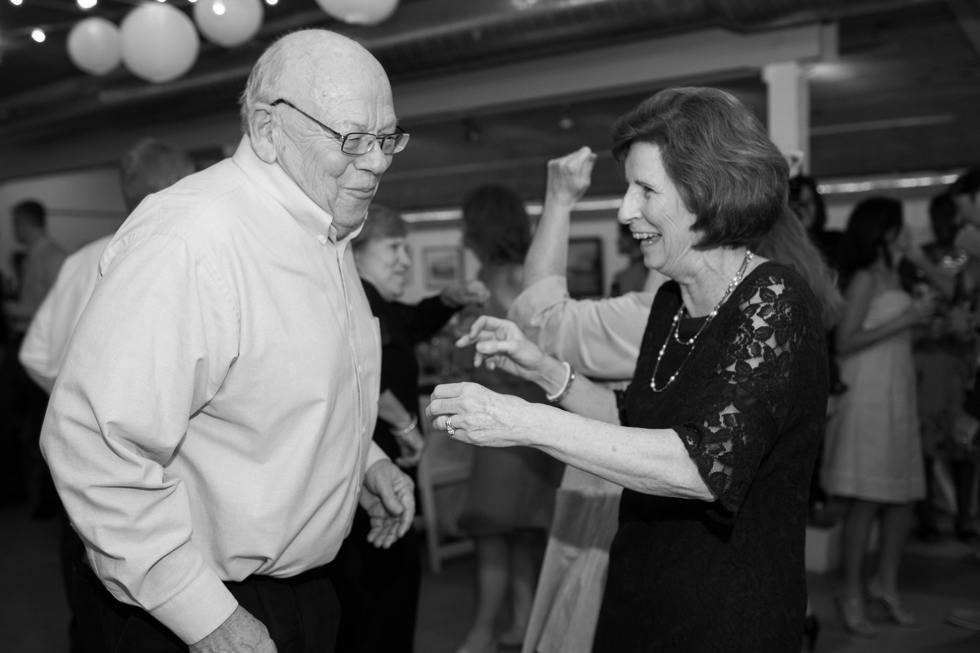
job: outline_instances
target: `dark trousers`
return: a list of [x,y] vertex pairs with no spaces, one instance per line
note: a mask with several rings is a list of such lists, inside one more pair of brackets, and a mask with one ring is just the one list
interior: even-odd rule
[[[262,576],[252,576],[242,581],[225,583],[240,605],[265,625],[280,653],[334,653],[340,614],[339,604],[325,567],[320,567],[286,580]],[[73,579],[74,608],[77,612],[80,643],[79,650],[83,653],[187,653],[188,647],[168,629],[142,609],[119,602],[107,591],[90,567],[79,555],[75,561]]]
[[60,505],[50,474],[39,452],[38,444],[47,406],[48,394],[30,378],[18,359],[18,353],[25,334],[11,333],[7,339],[5,350],[0,362],[0,500],[21,500],[27,496],[27,484],[32,481],[36,483],[37,516],[54,517]]
[[341,604],[342,616],[338,640],[338,651],[345,653],[409,653],[413,650],[421,579],[421,553],[419,536],[412,528],[388,549],[378,549],[366,541],[370,526],[368,515],[358,508],[350,533],[334,561],[328,565]]

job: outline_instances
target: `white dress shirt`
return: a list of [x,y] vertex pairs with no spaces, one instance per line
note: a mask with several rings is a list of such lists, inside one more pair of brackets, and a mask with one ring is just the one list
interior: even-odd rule
[[42,448],[74,526],[85,541],[93,568],[117,600],[141,606],[187,643],[197,642],[223,623],[238,605],[221,580],[240,580],[254,573],[287,578],[332,560],[349,529],[365,469],[386,456],[370,441],[377,413],[380,366],[380,335],[355,269],[348,239],[336,241],[331,217],[308,198],[277,164],[265,164],[255,155],[246,136],[234,156],[145,199],[114,236],[100,261],[100,281],[79,321],[51,399],[42,434]]
[[54,284],[48,292],[33,318],[20,348],[19,359],[31,378],[50,394],[61,368],[71,336],[98,280],[99,264],[102,254],[111,239],[110,235],[87,244],[71,255],[64,261]]
[[596,379],[616,381],[632,380],[655,292],[630,292],[618,297],[595,300],[572,300],[568,294],[566,277],[561,276],[547,276],[523,291],[509,309],[508,318],[519,326],[531,341],[535,342],[547,353],[569,363],[580,373]]

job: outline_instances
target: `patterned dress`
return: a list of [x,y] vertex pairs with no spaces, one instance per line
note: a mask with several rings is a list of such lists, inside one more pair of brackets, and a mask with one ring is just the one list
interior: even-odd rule
[[[670,333],[673,317],[682,303],[678,285],[672,282],[660,288],[653,306],[632,385],[621,400],[621,422],[633,427],[675,430],[717,501],[708,501],[652,496],[625,489],[621,501],[619,530],[611,548],[608,580],[594,645],[594,652],[799,652],[806,604],[804,552],[808,486],[821,435],[828,393],[826,348],[819,307],[806,282],[790,268],[768,261],[749,273],[691,348],[670,339],[657,375],[658,388],[680,367],[678,379],[658,394],[649,386],[659,350]],[[681,319],[680,336],[689,340],[703,324],[703,319]]]

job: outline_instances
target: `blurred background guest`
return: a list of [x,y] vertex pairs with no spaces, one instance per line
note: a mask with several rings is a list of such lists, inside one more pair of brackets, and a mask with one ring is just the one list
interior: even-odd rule
[[791,178],[789,182],[789,203],[790,207],[803,223],[810,237],[824,256],[827,262],[832,268],[837,269],[841,244],[842,232],[834,230],[828,230],[826,226],[827,218],[827,212],[824,200],[819,191],[818,184],[813,177],[801,174]]
[[[868,198],[857,205],[848,220],[840,260],[846,303],[836,338],[844,382],[849,388],[829,425],[822,482],[829,493],[851,499],[844,531],[843,552],[844,580],[836,600],[845,626],[854,635],[873,638],[878,632],[865,613],[864,593],[884,605],[892,621],[907,627],[918,621],[902,607],[898,597],[898,568],[910,521],[913,503],[925,496],[922,456],[916,400],[916,380],[912,352],[912,328],[927,322],[934,310],[930,302],[911,298],[902,288],[897,270],[898,261],[909,248],[909,237],[903,223],[901,202],[887,198]],[[864,560],[873,521],[881,515],[879,563],[870,581],[864,586]]]
[[31,320],[56,278],[66,255],[64,249],[47,235],[47,209],[38,201],[28,200],[13,206],[12,214],[14,231],[17,241],[25,246],[18,297],[4,302],[3,309],[10,328],[5,349],[6,353],[0,365],[0,437],[3,443],[4,481],[8,488],[0,502],[16,503],[26,498],[28,477],[36,479],[36,493],[33,517],[38,519],[56,516],[60,504],[51,477],[38,452],[38,443],[47,403],[47,394],[29,378],[17,355]]
[[[412,305],[398,301],[405,291],[411,264],[407,241],[407,225],[398,213],[386,207],[372,204],[363,228],[352,242],[355,263],[373,314],[378,319],[382,356],[378,417],[373,436],[374,441],[416,481],[416,469],[424,449],[424,441],[418,418],[419,369],[414,346],[438,332],[462,307],[485,302],[489,293],[480,281],[454,284],[439,294]],[[371,519],[363,509],[357,508],[351,531],[329,569],[342,607],[337,647],[339,651],[358,653],[401,651],[413,651],[421,575],[420,543],[413,528],[388,549],[377,548],[367,541]]]
[[[457,653],[483,653],[496,650],[497,646],[520,646],[527,630],[537,577],[538,560],[544,548],[545,532],[551,522],[556,491],[564,466],[546,454],[528,447],[496,448],[476,448],[468,496],[459,521],[460,529],[475,537],[477,557],[477,611],[467,637]],[[503,317],[521,290],[525,260],[531,240],[530,227],[523,200],[512,190],[504,186],[488,185],[471,190],[463,199],[463,244],[475,254],[481,265],[479,277],[490,291],[490,298],[481,314]],[[500,393],[539,403],[545,402],[545,393],[534,384],[501,372],[479,367],[471,371],[473,380]],[[504,632],[498,631],[499,621],[504,621]]]
[[921,247],[922,253],[948,282],[942,285],[932,282],[926,272],[910,262],[904,261],[901,267],[906,288],[916,296],[934,298],[937,310],[928,324],[913,331],[916,369],[918,374],[918,405],[926,478],[926,497],[919,505],[918,537],[926,542],[937,541],[941,536],[936,521],[935,464],[948,465],[955,490],[956,516],[954,530],[957,537],[968,544],[980,544],[980,537],[973,523],[972,511],[975,506],[974,482],[980,448],[976,432],[980,423],[964,409],[967,391],[975,381],[978,342],[974,316],[980,294],[980,260],[954,243],[960,226],[955,203],[947,192],[933,198],[928,209],[934,240]]
[[[99,272],[98,263],[107,244],[113,238],[111,234],[85,245],[66,259],[61,267],[56,280],[38,309],[23,340],[19,355],[20,361],[30,376],[45,392],[50,393],[59,374],[72,333],[95,287]],[[127,213],[132,212],[146,196],[165,189],[194,171],[194,163],[186,152],[149,137],[141,141],[125,153],[120,163],[120,184]],[[71,526],[65,511],[61,510],[60,541],[61,570],[71,612],[69,631],[70,651],[75,653],[81,652],[72,588],[74,560],[83,554],[83,544]]]

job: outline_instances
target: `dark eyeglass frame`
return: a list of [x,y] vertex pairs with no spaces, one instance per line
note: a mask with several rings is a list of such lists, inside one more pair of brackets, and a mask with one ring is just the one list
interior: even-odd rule
[[[342,134],[334,130],[285,99],[278,99],[270,103],[270,107],[283,104],[298,112],[315,123],[337,139],[341,141],[341,151],[345,154],[352,156],[359,156],[369,153],[376,142],[380,143],[382,153],[389,155],[404,151],[411,136],[400,127],[396,125],[397,133],[383,135],[364,132],[353,132]],[[355,142],[367,144],[360,146],[359,150],[348,151],[349,145],[348,140],[354,137],[364,139]]]

